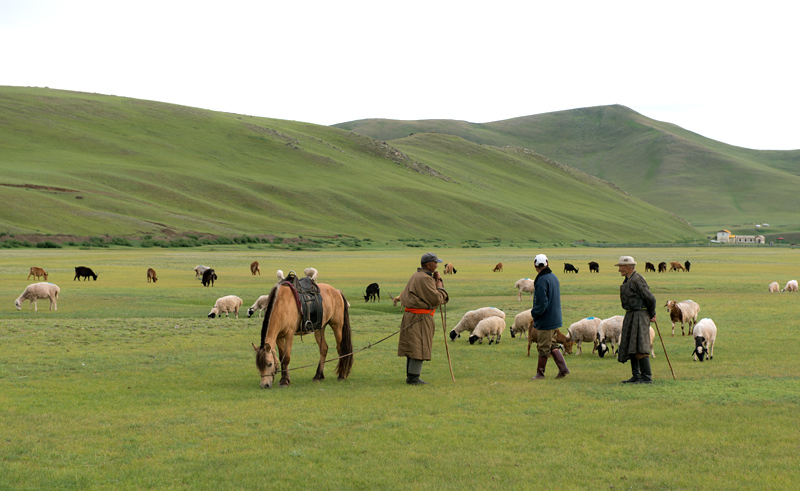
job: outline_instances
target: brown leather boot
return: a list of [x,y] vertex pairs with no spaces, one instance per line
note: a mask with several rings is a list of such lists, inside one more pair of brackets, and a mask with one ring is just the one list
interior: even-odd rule
[[551,350],[551,355],[554,359],[559,369],[559,374],[554,378],[558,379],[563,378],[570,373],[570,372],[566,365],[563,355],[560,350]]
[[538,359],[538,364],[536,376],[532,377],[533,380],[539,380],[545,378],[544,374],[546,365],[549,357],[544,357],[540,356]]

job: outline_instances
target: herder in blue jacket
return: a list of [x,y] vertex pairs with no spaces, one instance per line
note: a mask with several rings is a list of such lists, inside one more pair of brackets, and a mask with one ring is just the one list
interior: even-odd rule
[[562,318],[560,298],[560,283],[549,267],[548,258],[543,254],[539,254],[534,259],[534,265],[538,274],[534,281],[534,296],[533,307],[531,311],[535,327],[538,332],[537,344],[539,355],[537,372],[533,379],[544,379],[545,367],[549,357],[553,357],[559,369],[559,373],[555,378],[562,378],[570,373],[556,341],[556,329],[562,326]]

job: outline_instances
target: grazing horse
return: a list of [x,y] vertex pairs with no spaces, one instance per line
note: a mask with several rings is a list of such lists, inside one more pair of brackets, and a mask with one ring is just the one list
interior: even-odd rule
[[[258,348],[254,343],[256,365],[261,375],[260,388],[271,388],[280,362],[281,376],[279,387],[286,387],[290,385],[289,366],[294,335],[299,332],[302,319],[294,293],[290,287],[277,284],[270,293],[270,301],[265,314],[261,332],[261,344]],[[352,336],[347,302],[342,292],[327,284],[318,283],[322,300],[322,328],[314,332],[314,336],[319,346],[320,357],[314,381],[324,380],[324,368],[328,347],[324,334],[325,326],[330,325],[335,337],[337,350],[340,357],[336,369],[339,381],[347,378],[353,365]],[[278,349],[277,355],[274,347]]]

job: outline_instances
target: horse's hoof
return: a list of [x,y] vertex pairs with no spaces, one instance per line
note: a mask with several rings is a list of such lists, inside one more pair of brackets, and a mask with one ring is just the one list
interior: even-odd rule
[[342,381],[346,380],[346,377],[340,376],[338,377],[338,381]]
[[324,377],[319,377],[315,376],[312,380],[314,382],[320,382],[324,380]]

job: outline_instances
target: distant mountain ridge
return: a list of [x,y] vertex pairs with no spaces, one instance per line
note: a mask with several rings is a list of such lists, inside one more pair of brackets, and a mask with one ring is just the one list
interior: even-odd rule
[[446,134],[421,134],[387,143],[360,134],[326,126],[225,113],[128,98],[36,88],[0,87],[0,218],[0,234],[132,235],[205,233],[222,235],[269,234],[279,237],[349,235],[359,238],[409,240],[436,238],[449,241],[494,240],[570,243],[575,240],[623,242],[678,242],[702,240],[703,236],[676,216],[630,196],[609,183],[520,147],[485,146]]
[[800,151],[761,151],[736,147],[712,140],[672,124],[652,120],[620,104],[562,111],[479,124],[448,120],[403,121],[372,119],[341,123],[334,126],[390,142],[413,133],[451,134],[479,144],[523,147],[611,182],[640,199],[683,217],[698,228],[754,222],[799,223],[795,210],[800,207]]

